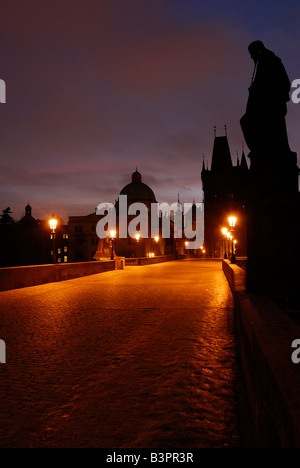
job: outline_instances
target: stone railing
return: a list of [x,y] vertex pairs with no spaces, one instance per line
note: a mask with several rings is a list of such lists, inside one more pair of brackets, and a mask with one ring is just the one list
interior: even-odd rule
[[245,287],[245,271],[241,268],[226,260],[222,262],[224,272],[232,289],[236,312],[236,324],[238,344],[242,374],[253,421],[253,428],[255,448],[300,448],[300,364],[294,363],[291,356],[295,351],[292,347],[293,340],[300,339],[300,327],[286,314],[278,308],[265,296],[247,293]]
[[118,260],[109,260],[105,261],[98,261],[74,263],[59,264],[39,265],[18,267],[0,268],[0,291],[20,288],[42,284],[61,281],[75,278],[123,268],[123,266],[118,264]]
[[126,266],[127,266],[148,265],[176,260],[176,256],[174,255],[167,255],[163,256],[146,257],[132,258],[126,258],[125,261]]

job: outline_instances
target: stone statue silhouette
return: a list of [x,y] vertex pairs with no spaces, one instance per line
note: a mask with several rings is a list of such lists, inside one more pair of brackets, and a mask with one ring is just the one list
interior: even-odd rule
[[250,150],[251,165],[262,165],[265,163],[275,163],[283,158],[288,158],[295,153],[292,153],[289,146],[285,118],[287,111],[287,102],[290,100],[289,95],[291,83],[281,60],[271,51],[265,48],[264,44],[260,41],[255,41],[250,44],[248,48],[250,55],[254,62],[254,70],[251,84],[249,90],[249,95],[245,114],[240,121],[245,140]]
[[299,200],[297,154],[291,151],[289,145],[285,118],[287,113],[287,102],[289,101],[290,81],[281,60],[260,41],[250,43],[248,50],[254,62],[254,70],[246,108],[246,112],[240,121],[246,143],[250,150],[249,156],[251,163],[247,187],[247,199],[245,204],[247,212],[247,265],[246,286],[248,291],[261,293],[275,296],[287,296],[292,295],[299,290],[300,235]]

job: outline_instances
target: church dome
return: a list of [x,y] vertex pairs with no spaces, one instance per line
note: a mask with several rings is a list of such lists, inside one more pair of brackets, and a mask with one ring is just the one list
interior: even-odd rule
[[128,202],[156,202],[156,199],[154,193],[150,187],[142,182],[142,177],[140,173],[136,170],[132,175],[132,182],[128,184],[121,190],[120,195],[127,195]]

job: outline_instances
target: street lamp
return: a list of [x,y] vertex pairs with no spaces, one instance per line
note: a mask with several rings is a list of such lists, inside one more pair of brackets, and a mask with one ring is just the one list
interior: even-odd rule
[[56,218],[54,218],[54,214],[52,214],[52,218],[49,221],[50,228],[52,231],[51,230],[51,235],[53,242],[53,263],[56,263],[56,259],[55,242],[55,232],[57,225],[58,222]]
[[230,245],[231,235],[229,231],[227,231],[226,236],[227,240],[226,245],[227,243],[227,250],[228,254],[227,258],[229,258],[230,252]]
[[[230,228],[230,231],[233,233],[237,219],[235,216],[229,216],[228,220]],[[231,263],[236,263],[236,258],[233,246],[233,234],[231,237]]]
[[185,246],[187,253],[186,253],[189,257],[188,245],[189,247],[189,242],[187,241],[185,241]]
[[237,220],[238,219],[234,216],[229,216],[228,219],[229,225],[231,229],[231,231],[233,231]]
[[223,247],[224,255],[224,259],[227,259],[228,258],[227,254],[226,243],[226,238],[228,230],[226,227],[225,227],[221,229],[221,231],[223,235]]
[[158,244],[159,240],[159,236],[156,236],[155,235],[154,240],[156,244],[154,247],[154,252],[155,250],[156,255],[160,255],[160,250]]
[[[234,229],[237,219],[235,216],[229,216],[228,220],[230,227],[231,232],[233,233]],[[236,256],[234,250],[233,234],[231,237],[231,251],[232,249],[231,256],[231,263],[236,263]]]
[[[136,233],[135,238],[138,244],[139,244],[139,243],[141,236],[139,233]],[[139,259],[140,253],[140,246],[138,245],[136,250],[136,254]]]
[[235,240],[233,241],[234,247],[234,254],[236,254],[236,248],[237,240]]
[[116,231],[112,230],[110,232],[111,241],[112,245],[111,256],[111,260],[114,260],[114,239],[116,235]]

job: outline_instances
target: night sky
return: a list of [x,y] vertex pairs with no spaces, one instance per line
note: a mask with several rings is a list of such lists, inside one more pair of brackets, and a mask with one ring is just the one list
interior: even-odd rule
[[[253,67],[247,48],[250,42],[259,39],[282,59],[291,81],[300,78],[300,5],[298,0],[205,1],[197,0],[37,0],[10,0],[1,4],[1,37],[0,76],[7,85],[6,104],[0,104],[0,175],[1,179],[0,210],[10,206],[16,221],[23,216],[25,205],[30,201],[34,218],[46,218],[53,212],[67,221],[69,215],[84,215],[93,212],[99,203],[114,201],[137,167],[160,202],[176,202],[178,193],[182,202],[202,201],[201,173],[203,156],[210,166],[215,124],[218,136],[224,135],[225,124],[234,163],[242,151],[243,136],[238,122],[245,110]],[[287,122],[291,149],[300,154],[300,105],[289,102]]]

